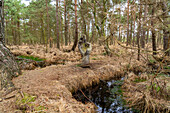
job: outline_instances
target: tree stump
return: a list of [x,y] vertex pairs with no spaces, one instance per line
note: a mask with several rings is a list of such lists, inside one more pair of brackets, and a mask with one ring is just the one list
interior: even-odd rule
[[80,39],[78,45],[78,47],[82,57],[82,62],[81,67],[87,68],[91,66],[89,66],[90,60],[90,53],[92,49],[92,47],[90,43],[88,42],[86,42],[86,38],[84,34]]

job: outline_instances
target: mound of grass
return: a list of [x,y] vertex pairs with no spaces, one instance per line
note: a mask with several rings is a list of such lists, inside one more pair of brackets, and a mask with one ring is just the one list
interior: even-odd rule
[[31,56],[18,56],[18,58],[24,59],[28,59],[36,61],[44,61],[46,59],[41,59],[37,57]]

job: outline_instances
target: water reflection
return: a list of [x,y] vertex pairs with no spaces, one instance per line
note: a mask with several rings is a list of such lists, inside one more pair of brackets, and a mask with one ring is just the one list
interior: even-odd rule
[[97,111],[100,113],[134,113],[131,110],[124,107],[125,102],[124,101],[122,98],[122,93],[121,86],[123,82],[123,80],[117,81],[113,80],[108,82],[103,81],[99,82],[101,83],[97,85],[93,85],[93,86],[82,90],[82,91],[83,92],[79,91],[73,94],[74,98],[75,98],[80,101],[84,103],[90,102],[89,101],[82,93],[82,92],[94,103],[95,103],[98,108]]

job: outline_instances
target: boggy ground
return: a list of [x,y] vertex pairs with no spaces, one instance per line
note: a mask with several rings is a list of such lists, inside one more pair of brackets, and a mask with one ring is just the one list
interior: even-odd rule
[[41,58],[46,58],[47,63],[53,62],[64,61],[64,63],[56,65],[52,65],[44,68],[38,68],[34,70],[26,70],[18,77],[13,79],[15,86],[20,89],[20,93],[16,92],[14,98],[8,98],[0,103],[0,111],[3,112],[47,112],[76,113],[90,113],[95,112],[95,104],[91,103],[84,104],[75,100],[72,96],[72,92],[76,91],[81,88],[85,88],[92,85],[97,83],[101,80],[107,80],[120,78],[124,76],[129,71],[142,72],[146,71],[145,66],[147,65],[142,62],[137,61],[136,58],[135,51],[125,49],[117,45],[111,48],[114,50],[110,56],[106,56],[105,53],[104,47],[100,46],[93,46],[93,51],[91,54],[91,61],[90,68],[81,68],[80,65],[81,61],[80,60],[80,55],[76,49],[76,52],[67,53],[54,49],[47,50],[50,52],[45,53],[44,48],[36,46],[32,47],[28,46],[18,47],[11,47],[14,54],[25,55],[39,56]]

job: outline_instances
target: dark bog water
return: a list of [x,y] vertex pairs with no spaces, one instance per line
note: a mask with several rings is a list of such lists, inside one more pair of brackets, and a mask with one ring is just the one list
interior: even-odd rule
[[117,80],[113,80],[108,82],[104,81],[101,81],[100,84],[96,85],[94,85],[91,87],[84,89],[80,90],[77,92],[73,94],[74,98],[81,102],[86,103],[91,101],[98,107],[97,112],[102,113],[133,113],[133,111],[125,107],[125,102],[122,98],[123,95],[122,94],[121,86],[123,82],[123,80],[115,81]]

